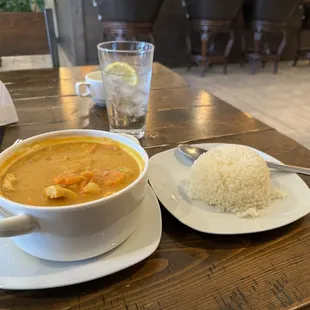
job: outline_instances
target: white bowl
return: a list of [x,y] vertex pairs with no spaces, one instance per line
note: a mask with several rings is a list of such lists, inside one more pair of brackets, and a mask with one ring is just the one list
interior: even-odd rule
[[0,196],[0,208],[8,217],[0,220],[0,237],[12,236],[15,244],[26,252],[40,258],[57,261],[70,261],[86,259],[106,252],[114,248],[126,240],[135,229],[140,213],[140,205],[145,195],[148,178],[147,174],[149,163],[148,155],[140,145],[128,138],[114,133],[92,130],[77,129],[51,132],[32,137],[12,146],[0,154],[0,166],[6,159],[14,154],[18,148],[29,143],[38,142],[46,138],[66,136],[92,136],[109,138],[122,143],[133,149],[140,155],[144,162],[143,170],[135,181],[120,191],[110,196],[85,203],[68,206],[54,207],[42,207],[25,205],[12,201]]

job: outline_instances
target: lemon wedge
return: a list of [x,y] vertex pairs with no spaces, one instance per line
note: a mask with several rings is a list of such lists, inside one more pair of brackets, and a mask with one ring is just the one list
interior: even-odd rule
[[105,68],[104,72],[108,74],[114,74],[122,77],[123,80],[129,85],[134,86],[136,85],[138,81],[138,77],[135,69],[130,65],[126,63],[122,62],[114,62],[110,64]]

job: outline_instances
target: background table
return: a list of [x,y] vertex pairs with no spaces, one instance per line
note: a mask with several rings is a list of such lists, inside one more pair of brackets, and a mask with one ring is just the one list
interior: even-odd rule
[[[238,236],[221,236],[199,233],[181,224],[162,208],[163,222],[163,230],[161,242],[156,252],[141,263],[110,276],[82,284],[61,288],[38,291],[0,291],[0,309],[19,309],[44,310],[55,309],[78,310],[117,309],[121,310],[142,309],[152,310],[163,309],[218,309],[222,310],[241,309],[306,309],[310,304],[310,217],[308,216],[288,226],[268,232]],[[154,64],[151,92],[146,135],[142,142],[149,155],[171,148],[181,142],[225,142],[245,144],[257,148],[274,156],[286,163],[310,167],[310,151],[271,128],[204,91],[192,88],[179,76],[161,65]],[[12,96],[20,118],[20,122],[1,129],[2,149],[6,148],[18,138],[26,138],[33,135],[54,130],[74,128],[108,129],[107,117],[105,109],[95,107],[90,98],[75,97],[74,83],[83,80],[85,75],[97,67],[77,67],[0,73],[0,78],[7,86]],[[302,177],[309,186],[310,177]]]

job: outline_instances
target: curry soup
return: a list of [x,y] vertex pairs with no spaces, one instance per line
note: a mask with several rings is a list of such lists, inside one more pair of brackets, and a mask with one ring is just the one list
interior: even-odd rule
[[51,138],[20,148],[16,154],[7,160],[0,168],[0,194],[13,201],[27,205],[42,206],[63,206],[87,202],[108,196],[124,188],[135,180],[143,169],[143,161],[139,154],[125,145],[107,138],[76,136],[78,137]]

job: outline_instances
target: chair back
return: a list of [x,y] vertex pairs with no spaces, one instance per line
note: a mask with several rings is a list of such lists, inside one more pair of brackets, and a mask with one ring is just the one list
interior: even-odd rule
[[305,29],[310,29],[310,1],[305,2],[304,0],[304,14],[302,24]]
[[259,20],[264,21],[280,23],[285,23],[289,22],[296,11],[298,6],[301,2],[300,0],[254,0],[249,11],[249,17],[251,21]]
[[51,54],[53,64],[54,68],[59,66],[59,62],[56,37],[55,32],[52,9],[46,9],[44,13],[30,12],[0,12],[0,56],[38,55],[43,54]]
[[98,12],[101,16],[101,22],[110,21],[114,22],[135,23],[154,23],[161,7],[163,0],[96,0],[93,1],[98,10]]
[[243,0],[187,0],[185,1],[190,18],[190,19],[201,20],[230,20],[234,19],[237,15],[243,4]]

